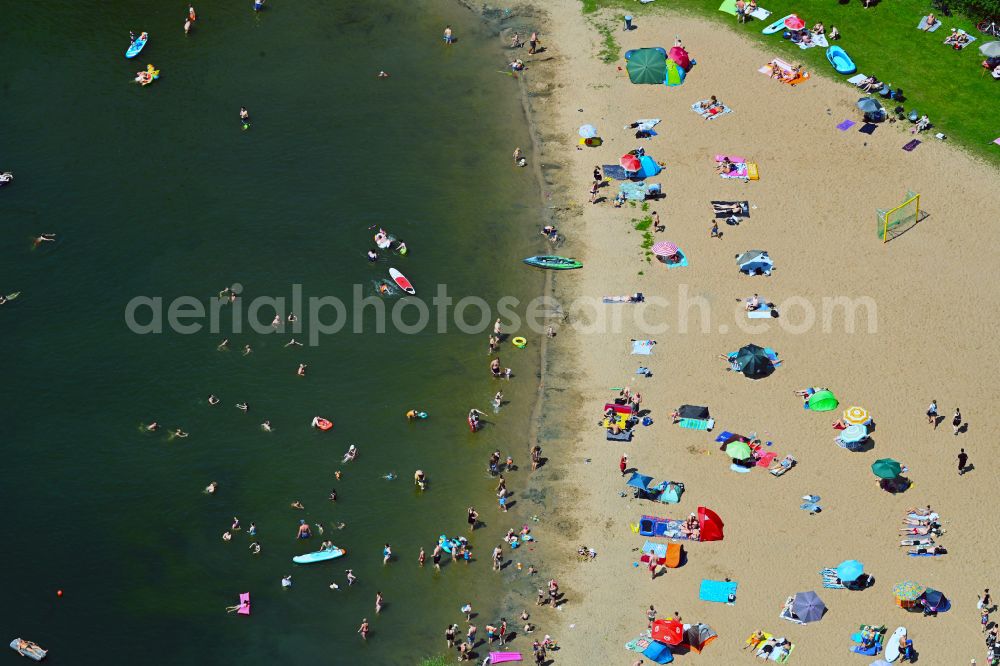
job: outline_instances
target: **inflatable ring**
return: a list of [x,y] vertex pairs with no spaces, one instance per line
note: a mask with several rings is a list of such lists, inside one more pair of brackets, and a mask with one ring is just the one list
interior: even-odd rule
[[512,344],[519,349],[523,349],[527,344],[527,340],[523,337],[519,337],[512,338]]

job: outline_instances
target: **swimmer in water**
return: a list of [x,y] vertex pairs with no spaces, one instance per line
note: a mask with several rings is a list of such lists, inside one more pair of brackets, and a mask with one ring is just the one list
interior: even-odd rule
[[228,346],[229,340],[225,339],[217,346],[217,350],[222,351],[228,351]]
[[495,410],[499,410],[502,404],[503,398],[502,391],[498,391],[495,395],[493,401],[494,406]]
[[395,251],[402,256],[406,255],[408,251],[406,244],[400,240],[396,246]]
[[256,536],[256,528],[255,523],[251,522],[248,529],[248,532],[247,532],[249,536]]
[[219,404],[220,401],[218,397],[213,394],[208,397],[208,403],[213,406]]
[[257,542],[253,542],[249,547],[249,549],[253,555],[258,555],[261,550],[261,545]]
[[331,489],[331,491],[329,494],[329,500],[333,502],[336,502],[337,498],[337,493],[336,489]]
[[245,356],[251,353],[252,351],[251,345],[247,344],[244,348],[243,351],[243,355]]
[[158,423],[154,421],[145,426],[145,430],[149,432],[151,432],[155,431],[159,428],[159,424]]
[[296,374],[303,377],[306,375],[306,369],[307,365],[306,364],[302,364],[300,363],[297,371]]
[[178,428],[172,432],[170,437],[171,439],[175,438],[185,438],[190,435],[182,430],[182,429]]
[[56,239],[56,234],[50,233],[45,233],[33,239],[33,245],[36,247],[44,242],[54,242]]
[[288,322],[293,323],[297,322],[298,321],[298,317],[293,313],[288,313],[290,314],[286,318]]
[[410,409],[406,414],[406,418],[409,420],[413,420],[419,417],[419,414],[417,410],[413,409]]
[[385,79],[389,78],[390,75],[386,72],[384,70],[380,70],[378,74],[377,73],[377,78],[381,79]]
[[272,321],[272,327],[276,330],[280,327],[282,323],[282,319],[280,315],[281,314],[276,314],[273,320]]
[[293,501],[290,506],[295,509],[304,510],[304,507],[300,501]]
[[340,470],[336,470],[335,473],[335,477],[338,481],[339,480],[342,478],[342,473]]
[[384,283],[380,283],[378,287],[378,289],[379,293],[385,295],[389,293],[390,291],[388,286]]
[[230,541],[232,537],[231,533],[227,531],[222,535],[222,540],[226,542]]
[[390,472],[384,475],[383,474],[383,478],[387,480],[395,480],[396,476],[394,472]]
[[356,582],[357,578],[353,573],[353,569],[345,570],[347,580],[349,586],[352,585]]
[[261,429],[267,432],[272,432],[273,430],[269,420],[265,420],[261,425]]
[[426,476],[422,470],[416,470],[414,476],[414,483],[418,486],[420,490],[426,490]]
[[369,250],[367,254],[369,262],[376,262],[378,258],[378,254],[373,250]]
[[289,342],[284,345],[285,347],[294,346],[302,346],[302,343],[297,342],[293,337]]
[[244,107],[241,106],[239,114],[240,119],[244,125],[248,125],[250,121],[248,110]]
[[342,458],[344,463],[355,460],[358,454],[358,451],[355,445],[352,444]]
[[213,494],[217,491],[218,484],[216,481],[212,481],[205,489],[204,492],[207,494]]
[[236,407],[242,411],[247,412],[248,412],[248,404],[244,402],[245,403],[238,403],[237,402]]

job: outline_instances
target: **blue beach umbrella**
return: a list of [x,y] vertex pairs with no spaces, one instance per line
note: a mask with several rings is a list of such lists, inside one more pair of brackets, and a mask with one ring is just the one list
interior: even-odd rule
[[862,563],[856,560],[846,560],[839,565],[836,569],[837,577],[843,582],[852,582],[858,579],[863,573],[864,568]]
[[597,137],[598,135],[598,130],[594,126],[589,124],[585,124],[579,128],[578,132],[580,137],[585,139]]
[[867,428],[862,425],[851,425],[841,432],[840,437],[841,441],[847,444],[851,444],[860,442],[866,439],[868,436]]
[[626,485],[647,491],[649,490],[648,485],[653,479],[649,476],[642,475],[637,472],[634,472],[628,481]]

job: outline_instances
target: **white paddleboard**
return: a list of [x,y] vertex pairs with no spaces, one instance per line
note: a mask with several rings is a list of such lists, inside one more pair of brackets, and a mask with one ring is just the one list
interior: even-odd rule
[[407,293],[412,295],[415,294],[415,289],[410,282],[401,272],[394,268],[390,268],[388,272],[396,284]]
[[899,646],[900,638],[905,638],[907,631],[905,627],[899,626],[893,633],[886,643],[884,658],[887,661],[891,663],[897,660],[901,653]]

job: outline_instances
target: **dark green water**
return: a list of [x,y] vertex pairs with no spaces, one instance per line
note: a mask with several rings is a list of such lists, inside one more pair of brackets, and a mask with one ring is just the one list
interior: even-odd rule
[[[483,433],[469,434],[464,416],[472,405],[486,409],[497,386],[487,373],[486,334],[374,331],[371,312],[365,332],[321,336],[318,347],[284,348],[290,334],[234,333],[228,306],[218,333],[136,335],[125,325],[125,305],[136,296],[209,300],[225,285],[242,283],[245,310],[255,296],[335,296],[350,304],[355,283],[368,293],[390,264],[369,265],[364,256],[376,223],[408,241],[411,256],[392,259],[428,301],[440,283],[454,296],[533,298],[542,279],[517,261],[537,250],[538,195],[528,173],[510,167],[510,151],[529,142],[514,80],[499,73],[505,57],[490,29],[452,2],[281,2],[256,15],[246,2],[201,4],[193,32],[183,35],[184,3],[142,1],[125,3],[38,2],[10,4],[0,25],[1,168],[15,171],[17,182],[0,190],[0,292],[23,294],[0,309],[0,339],[4,341],[1,435],[6,470],[0,491],[6,513],[0,616],[5,641],[20,635],[43,644],[58,663],[266,663],[411,664],[443,645],[440,634],[465,600],[483,609],[496,599],[500,579],[489,571],[489,551],[507,525],[498,514],[484,462],[493,447],[526,459],[523,433],[535,394],[536,344],[519,353],[505,345],[503,359],[519,376],[502,386],[510,403]],[[477,504],[489,526],[473,538],[480,561],[435,572],[415,566],[418,548],[430,551],[439,533],[463,530],[466,505]],[[349,552],[342,560],[300,568],[289,559],[319,544],[294,540],[299,517],[327,526],[326,536]],[[252,558],[245,530],[227,544],[220,538],[234,516],[257,525],[262,554]],[[186,440],[139,432],[139,423],[154,420],[192,433]],[[129,30],[151,32],[150,42],[137,60],[123,58]],[[223,612],[244,591],[252,592],[253,614],[248,619]],[[162,78],[143,89],[130,81],[150,61]],[[418,466],[429,473],[431,488],[419,495],[409,480]],[[336,421],[334,431],[320,434],[308,426],[316,413]],[[430,420],[409,425],[402,415],[414,405],[431,413]],[[452,23],[461,41],[447,49],[439,38],[444,24]],[[354,631],[363,616],[373,620],[371,640],[364,645]],[[236,117],[240,104],[249,107],[253,128],[243,133]],[[60,241],[32,250],[30,237],[56,232]],[[340,457],[351,442],[361,449],[359,461],[341,466]],[[380,546],[390,541],[399,560],[383,569]],[[379,619],[372,612],[376,589],[388,603]],[[361,580],[348,590],[342,572],[349,566]],[[221,485],[215,497],[201,492],[212,479]],[[258,317],[266,327],[275,311],[265,306]],[[294,575],[292,590],[279,587],[284,574]],[[308,363],[308,377],[295,376],[297,363]],[[341,497],[335,506],[325,499],[334,486]],[[390,81],[375,80],[379,68],[392,72]],[[215,351],[230,336],[234,352]],[[258,429],[268,418],[276,432]]]

